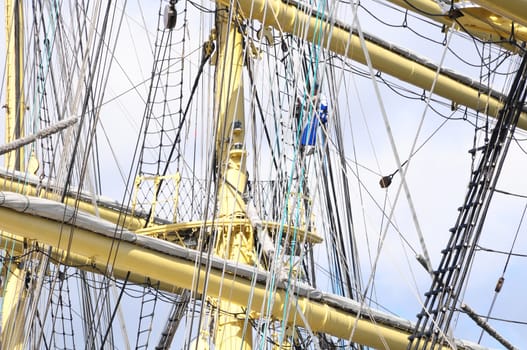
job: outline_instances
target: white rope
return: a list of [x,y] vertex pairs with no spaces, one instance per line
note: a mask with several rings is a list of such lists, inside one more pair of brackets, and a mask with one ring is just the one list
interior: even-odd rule
[[22,147],[39,139],[49,136],[58,132],[73,125],[79,121],[79,117],[72,117],[61,121],[52,126],[41,130],[34,134],[24,137],[15,140],[9,143],[0,146],[0,156],[6,153]]
[[[428,265],[430,274],[432,274],[430,260],[425,244],[422,232],[417,217],[415,209],[407,184],[405,176],[407,167],[403,169],[402,165],[393,136],[387,114],[382,101],[380,93],[373,70],[370,57],[366,49],[366,45],[359,21],[357,19],[357,32],[363,48],[368,68],[371,76],[374,89],[379,102],[379,105],[385,126],[396,162],[401,173],[401,185],[398,187],[393,205],[389,215],[388,221],[391,222],[395,209],[396,204],[402,189],[404,188],[409,205],[412,212],[412,216],[419,238],[423,251],[424,257]],[[422,115],[416,135],[414,139],[408,160],[409,163],[416,147],[418,137],[426,115],[437,80],[445,57],[448,50],[448,45],[452,36],[450,31],[445,48],[442,55],[440,63],[438,66],[426,105]],[[377,255],[375,259],[371,276],[365,289],[365,294],[373,281],[374,275],[379,259],[381,250],[387,234],[389,226],[387,225],[384,230],[378,248]],[[445,336],[446,341],[452,346],[451,341]],[[355,331],[355,328],[350,337],[351,340]]]

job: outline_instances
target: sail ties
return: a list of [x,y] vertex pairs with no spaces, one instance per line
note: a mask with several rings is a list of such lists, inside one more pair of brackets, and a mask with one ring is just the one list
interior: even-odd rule
[[258,214],[257,210],[252,201],[248,201],[246,208],[246,214],[250,221],[252,226],[256,228],[258,240],[262,248],[263,253],[270,258],[274,256],[275,252],[275,246],[271,237],[267,229],[263,224],[261,219]]
[[0,146],[0,156],[6,153],[22,147],[35,141],[46,137],[59,132],[77,123],[80,117],[70,117],[72,118],[65,119],[51,126],[41,130],[34,134],[24,137],[15,140],[4,145]]
[[484,330],[491,336],[509,350],[519,350],[502,336],[492,327],[480,316],[470,307],[466,304],[462,304],[461,309]]

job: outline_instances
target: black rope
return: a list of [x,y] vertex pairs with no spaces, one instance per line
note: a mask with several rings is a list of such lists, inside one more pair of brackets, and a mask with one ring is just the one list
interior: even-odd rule
[[112,326],[115,316],[120,305],[120,302],[124,293],[127,284],[131,273],[132,272],[128,271],[122,287],[111,316],[109,324],[102,341],[101,345],[100,350],[104,350],[104,346],[105,344],[111,329],[112,329]]
[[433,280],[420,313],[407,349],[420,349],[424,344],[432,348],[443,341],[443,334],[447,333],[458,301],[468,274],[483,227],[490,203],[513,136],[516,125],[523,108],[527,93],[527,56],[524,56],[497,123],[486,146],[483,150],[482,158],[472,176],[463,206],[459,208],[459,213],[455,226],[450,230],[451,234],[447,247],[442,251],[443,255],[438,269],[434,271]]
[[[85,98],[83,105],[79,123],[77,130],[74,147],[71,156],[70,163],[68,167],[68,172],[65,181],[63,191],[61,197],[61,202],[64,202],[69,188],[74,167],[75,160],[78,150],[81,138],[81,134],[83,127],[86,114],[88,108],[88,104],[90,100],[91,93],[89,92]],[[98,43],[95,55],[95,59],[92,70],[90,70],[89,80],[87,84],[89,87],[93,82],[94,76],[90,73],[97,69],[101,55],[101,51],[103,47],[104,43],[103,38]],[[106,33],[108,24],[110,9],[113,1],[108,1],[100,34],[102,38]]]
[[[272,158],[275,169],[279,169],[278,163],[276,157],[273,146],[264,116],[263,109],[256,89],[253,89],[256,102],[266,138],[268,143]],[[246,61],[248,69],[247,69],[251,85],[251,86],[255,86],[254,82],[254,78],[252,68],[250,64],[250,60],[248,58]],[[281,153],[279,147],[276,152]],[[254,112],[253,115],[254,117]]]
[[[180,140],[181,131],[191,105],[192,99],[197,88],[205,65],[212,54],[213,50],[207,50],[205,46],[204,47],[203,54],[201,62],[199,67],[198,72],[193,85],[190,96],[184,111],[181,119],[177,127],[177,133],[175,139],[173,143],[163,171],[160,175],[165,176],[167,172],[176,147]],[[157,197],[159,194],[164,180],[165,179],[161,178],[156,190],[155,196]],[[145,228],[148,223],[153,215],[152,209],[151,207],[145,222]]]

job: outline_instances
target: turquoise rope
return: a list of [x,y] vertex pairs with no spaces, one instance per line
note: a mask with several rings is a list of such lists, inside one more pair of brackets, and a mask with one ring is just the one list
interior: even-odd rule
[[[36,92],[33,96],[33,104],[35,107],[31,109],[31,121],[33,133],[37,132],[38,126],[37,121],[41,114],[41,107],[44,102],[44,94],[46,83],[50,73],[50,65],[52,54],[51,48],[53,47],[58,26],[58,4],[56,0],[53,3],[52,11],[49,12],[49,23],[51,23],[51,30],[46,35],[44,42],[49,43],[43,47],[45,47],[45,51],[41,55],[40,63],[38,69],[42,79],[37,79],[37,91],[43,92],[38,96]],[[34,150],[35,144],[34,142],[32,145],[32,150]]]
[[[317,79],[319,60],[319,54],[320,44],[322,40],[322,23],[321,18],[317,16],[316,21],[316,34],[312,42],[314,49],[314,56],[315,68],[313,72],[313,83],[310,87],[310,94],[314,95],[315,86]],[[289,178],[286,195],[285,199],[287,203],[291,197],[291,191],[294,171],[294,167],[298,158],[298,152],[300,144],[300,136],[304,111],[304,105],[307,99],[306,93],[302,99],[302,106],[299,121],[297,126],[296,145]],[[295,250],[297,239],[298,228],[300,221],[300,207],[301,201],[299,197],[297,200],[296,213],[294,220],[295,226],[291,243],[291,251]],[[287,305],[289,298],[289,291],[291,287],[291,280],[293,269],[293,255],[291,255],[289,263],[288,280],[288,285],[287,285],[284,305]],[[283,210],[278,237],[278,241],[282,240],[285,223],[285,221],[288,216],[288,208],[286,204]],[[300,177],[299,192],[302,193],[305,177],[305,168],[302,166]],[[314,116],[314,111],[315,107],[310,103],[308,117],[308,126]],[[269,293],[274,289],[276,281],[275,275],[272,273]],[[285,329],[287,308],[284,308],[282,320],[282,329]],[[267,314],[269,314],[271,309],[271,299],[269,296],[267,306]],[[320,8],[325,6],[325,0],[319,3],[317,13],[321,13]],[[280,254],[280,247],[279,245],[274,258],[275,260]],[[284,337],[284,331],[280,335],[280,344],[282,344]],[[311,75],[311,65],[306,78],[308,80]],[[265,340],[265,335],[262,339]]]

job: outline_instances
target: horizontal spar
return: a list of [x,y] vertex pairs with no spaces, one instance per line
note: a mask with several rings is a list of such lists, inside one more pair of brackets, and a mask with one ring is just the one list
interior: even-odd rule
[[[143,281],[147,276],[153,284],[160,282],[160,288],[172,292],[181,288],[194,290],[193,281],[199,276],[198,294],[203,292],[205,278],[208,285],[206,295],[217,298],[227,298],[237,305],[250,305],[253,312],[258,313],[271,295],[264,284],[271,277],[268,272],[215,257],[211,258],[211,271],[206,273],[206,256],[201,257],[201,267],[196,272],[196,265],[201,253],[162,240],[135,234],[129,231],[112,229],[113,224],[88,214],[82,214],[67,223],[59,220],[67,211],[62,203],[0,191],[0,229],[11,233],[6,236],[2,236],[2,240],[22,241],[17,236],[54,247],[54,256],[81,263],[83,268],[93,271],[106,272],[108,260],[113,262],[113,276],[123,280],[129,271],[133,271],[133,280]],[[393,350],[406,348],[413,325],[408,321],[365,307],[354,301],[319,291],[301,283],[294,286],[295,293],[286,298],[287,281],[278,283],[279,287],[272,295],[274,300],[271,312],[273,318],[280,321],[288,308],[287,300],[298,308],[288,315],[288,323],[308,328],[315,332],[321,332],[352,341],[374,348],[384,348],[385,343]],[[485,348],[463,341],[456,341],[457,348],[481,350]],[[251,281],[254,277],[256,281],[254,287]]]
[[[428,91],[430,91],[436,77],[438,66],[415,54],[373,36],[365,34],[365,49],[361,44],[361,40],[351,27],[326,15],[291,1],[285,3],[279,0],[241,0],[236,3],[245,17],[259,20],[266,26],[271,26],[281,31],[295,35],[300,31],[306,32],[305,40],[312,40],[322,34],[321,46],[333,52],[366,65],[365,50],[369,55],[373,68]],[[440,69],[435,86],[434,93],[453,102],[487,114],[496,118],[503,107],[504,95],[478,83],[470,78],[445,69]],[[527,131],[527,114],[524,110],[519,118],[518,127]],[[222,4],[227,6],[231,3],[226,0],[217,0]]]

